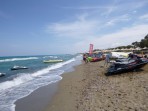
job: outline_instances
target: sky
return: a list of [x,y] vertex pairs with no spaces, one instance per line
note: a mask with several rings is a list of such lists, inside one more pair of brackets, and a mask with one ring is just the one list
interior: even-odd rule
[[124,46],[129,45],[136,41],[139,41],[145,37],[148,33],[148,0],[0,0],[0,56],[30,55],[40,55],[63,54],[73,54],[83,52],[88,52],[89,48],[89,44],[93,44],[95,49],[102,49],[113,48],[119,46]]

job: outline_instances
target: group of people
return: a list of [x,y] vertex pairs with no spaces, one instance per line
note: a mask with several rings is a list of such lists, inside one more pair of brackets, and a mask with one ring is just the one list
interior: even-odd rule
[[[89,55],[88,53],[84,53],[83,56],[83,61],[86,63],[91,62],[92,59],[89,59],[95,57],[104,58],[105,55],[105,57],[104,68],[106,66],[107,67],[110,62],[110,55],[109,54],[105,54],[101,53],[97,55]],[[137,58],[141,57],[133,53],[129,53],[128,56],[129,60],[130,59],[140,60]],[[145,58],[148,58],[147,55],[142,56]]]
[[[107,54],[106,53],[104,66],[108,66],[108,64],[110,61],[110,56]],[[88,55],[89,54],[84,53],[83,56],[83,60],[86,64],[87,63],[89,62]]]

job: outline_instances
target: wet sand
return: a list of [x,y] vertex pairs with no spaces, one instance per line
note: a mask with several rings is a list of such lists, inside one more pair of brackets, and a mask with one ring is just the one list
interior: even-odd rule
[[41,111],[45,109],[46,106],[47,108],[48,103],[50,103],[53,96],[56,92],[58,88],[58,82],[56,83],[54,83],[40,88],[36,90],[26,97],[23,98],[16,101],[15,103],[16,107],[15,106],[15,111]]

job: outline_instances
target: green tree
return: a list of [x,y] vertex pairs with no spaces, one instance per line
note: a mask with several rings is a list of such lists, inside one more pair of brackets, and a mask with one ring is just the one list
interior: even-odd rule
[[139,47],[140,46],[140,42],[136,42],[138,41],[134,42],[131,44],[135,47]]
[[146,39],[142,39],[140,43],[140,47],[143,48],[147,46],[147,40]]
[[148,40],[148,33],[144,38],[144,39]]

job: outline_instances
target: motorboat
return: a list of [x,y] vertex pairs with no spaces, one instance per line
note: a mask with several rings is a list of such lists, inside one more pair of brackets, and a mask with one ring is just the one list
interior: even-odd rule
[[45,60],[42,62],[47,63],[52,63],[63,62],[63,60],[59,59],[55,59],[57,60]]
[[133,59],[127,60],[120,62],[116,62],[112,63],[108,69],[106,74],[107,76],[115,74],[119,74],[125,72],[136,70],[145,66],[148,62],[148,61],[140,58],[136,58],[138,59]]
[[0,77],[6,76],[5,75],[5,73],[0,73]]
[[16,70],[25,69],[29,69],[27,67],[21,66],[14,66],[10,69],[12,70]]

